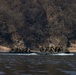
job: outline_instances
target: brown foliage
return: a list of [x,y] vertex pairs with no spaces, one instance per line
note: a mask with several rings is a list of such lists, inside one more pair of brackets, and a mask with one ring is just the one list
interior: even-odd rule
[[[51,42],[52,43],[58,43],[56,39],[59,39],[60,40],[59,44],[62,44],[67,46],[67,43],[72,39],[76,40],[76,0],[0,0],[0,39],[2,39],[5,41],[0,41],[1,46],[2,44],[8,46],[6,45],[12,46],[13,44],[16,45],[16,40],[21,41],[21,39],[23,39],[22,42],[23,42],[21,46],[19,47],[22,47],[27,46],[32,48],[36,48],[40,45],[45,44],[47,44]],[[13,35],[16,33],[17,33],[16,38],[17,36],[17,39],[13,39]],[[19,46],[17,43],[17,47]],[[20,39],[18,38],[19,36],[20,38]]]

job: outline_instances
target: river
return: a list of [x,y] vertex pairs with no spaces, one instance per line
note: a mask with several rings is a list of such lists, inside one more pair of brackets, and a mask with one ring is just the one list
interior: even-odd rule
[[17,55],[15,54],[16,55],[12,54],[14,55],[5,54],[7,55],[3,54],[5,55],[0,54],[0,75],[76,75],[76,53],[74,53],[74,55],[65,56],[67,55],[64,56],[62,55],[63,56],[55,55],[34,55],[36,54],[32,55]]

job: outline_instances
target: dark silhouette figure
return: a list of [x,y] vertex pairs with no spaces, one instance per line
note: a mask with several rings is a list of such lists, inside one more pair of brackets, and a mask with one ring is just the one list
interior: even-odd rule
[[54,52],[55,50],[53,46],[52,45],[49,49],[49,52]]
[[49,47],[46,47],[45,52],[49,52]]
[[71,52],[67,49],[66,48],[65,53],[69,53]]
[[27,53],[31,52],[30,51],[30,50],[27,46],[24,52]]
[[44,52],[44,48],[42,46],[40,49],[40,52]]
[[58,46],[54,48],[56,49],[53,51],[58,52],[59,52],[59,47]]
[[58,47],[57,52],[60,52],[61,51],[60,47]]
[[63,50],[63,48],[61,46],[60,49],[61,53]]

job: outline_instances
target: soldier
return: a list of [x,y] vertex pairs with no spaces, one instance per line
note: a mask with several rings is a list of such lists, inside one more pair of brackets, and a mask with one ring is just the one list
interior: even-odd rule
[[23,47],[22,49],[22,53],[24,53],[25,49]]
[[51,46],[49,50],[49,52],[54,52],[55,51],[53,46]]
[[27,46],[24,52],[27,53],[28,52],[28,48]]
[[14,50],[13,48],[14,51],[12,52],[16,53],[17,51],[16,47]]
[[70,52],[66,47],[65,53],[70,53]]
[[55,52],[57,52],[58,48],[59,47],[55,47]]
[[22,51],[22,49],[18,49],[18,52],[21,53]]
[[11,53],[15,52],[14,51],[14,49],[12,49],[8,52]]
[[40,52],[43,52],[44,50],[44,48],[42,46],[40,49]]
[[45,52],[49,52],[49,47],[46,47]]
[[58,47],[57,52],[60,52],[61,51],[60,47]]
[[56,47],[55,50],[55,52],[59,52],[63,51],[63,48],[61,47]]
[[63,50],[63,48],[61,46],[60,49],[61,53]]
[[30,53],[31,52],[30,49],[29,47],[27,52]]
[[50,52],[52,52],[52,48],[50,46],[49,51]]

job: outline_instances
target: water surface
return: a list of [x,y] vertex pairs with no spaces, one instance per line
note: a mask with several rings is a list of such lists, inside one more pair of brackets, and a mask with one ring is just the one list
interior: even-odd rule
[[35,55],[37,54],[31,55],[15,55],[17,54],[13,55],[7,55],[9,54],[5,55],[0,54],[0,75],[76,75],[76,52],[75,55],[71,56],[62,56],[54,55],[56,56],[52,55]]

